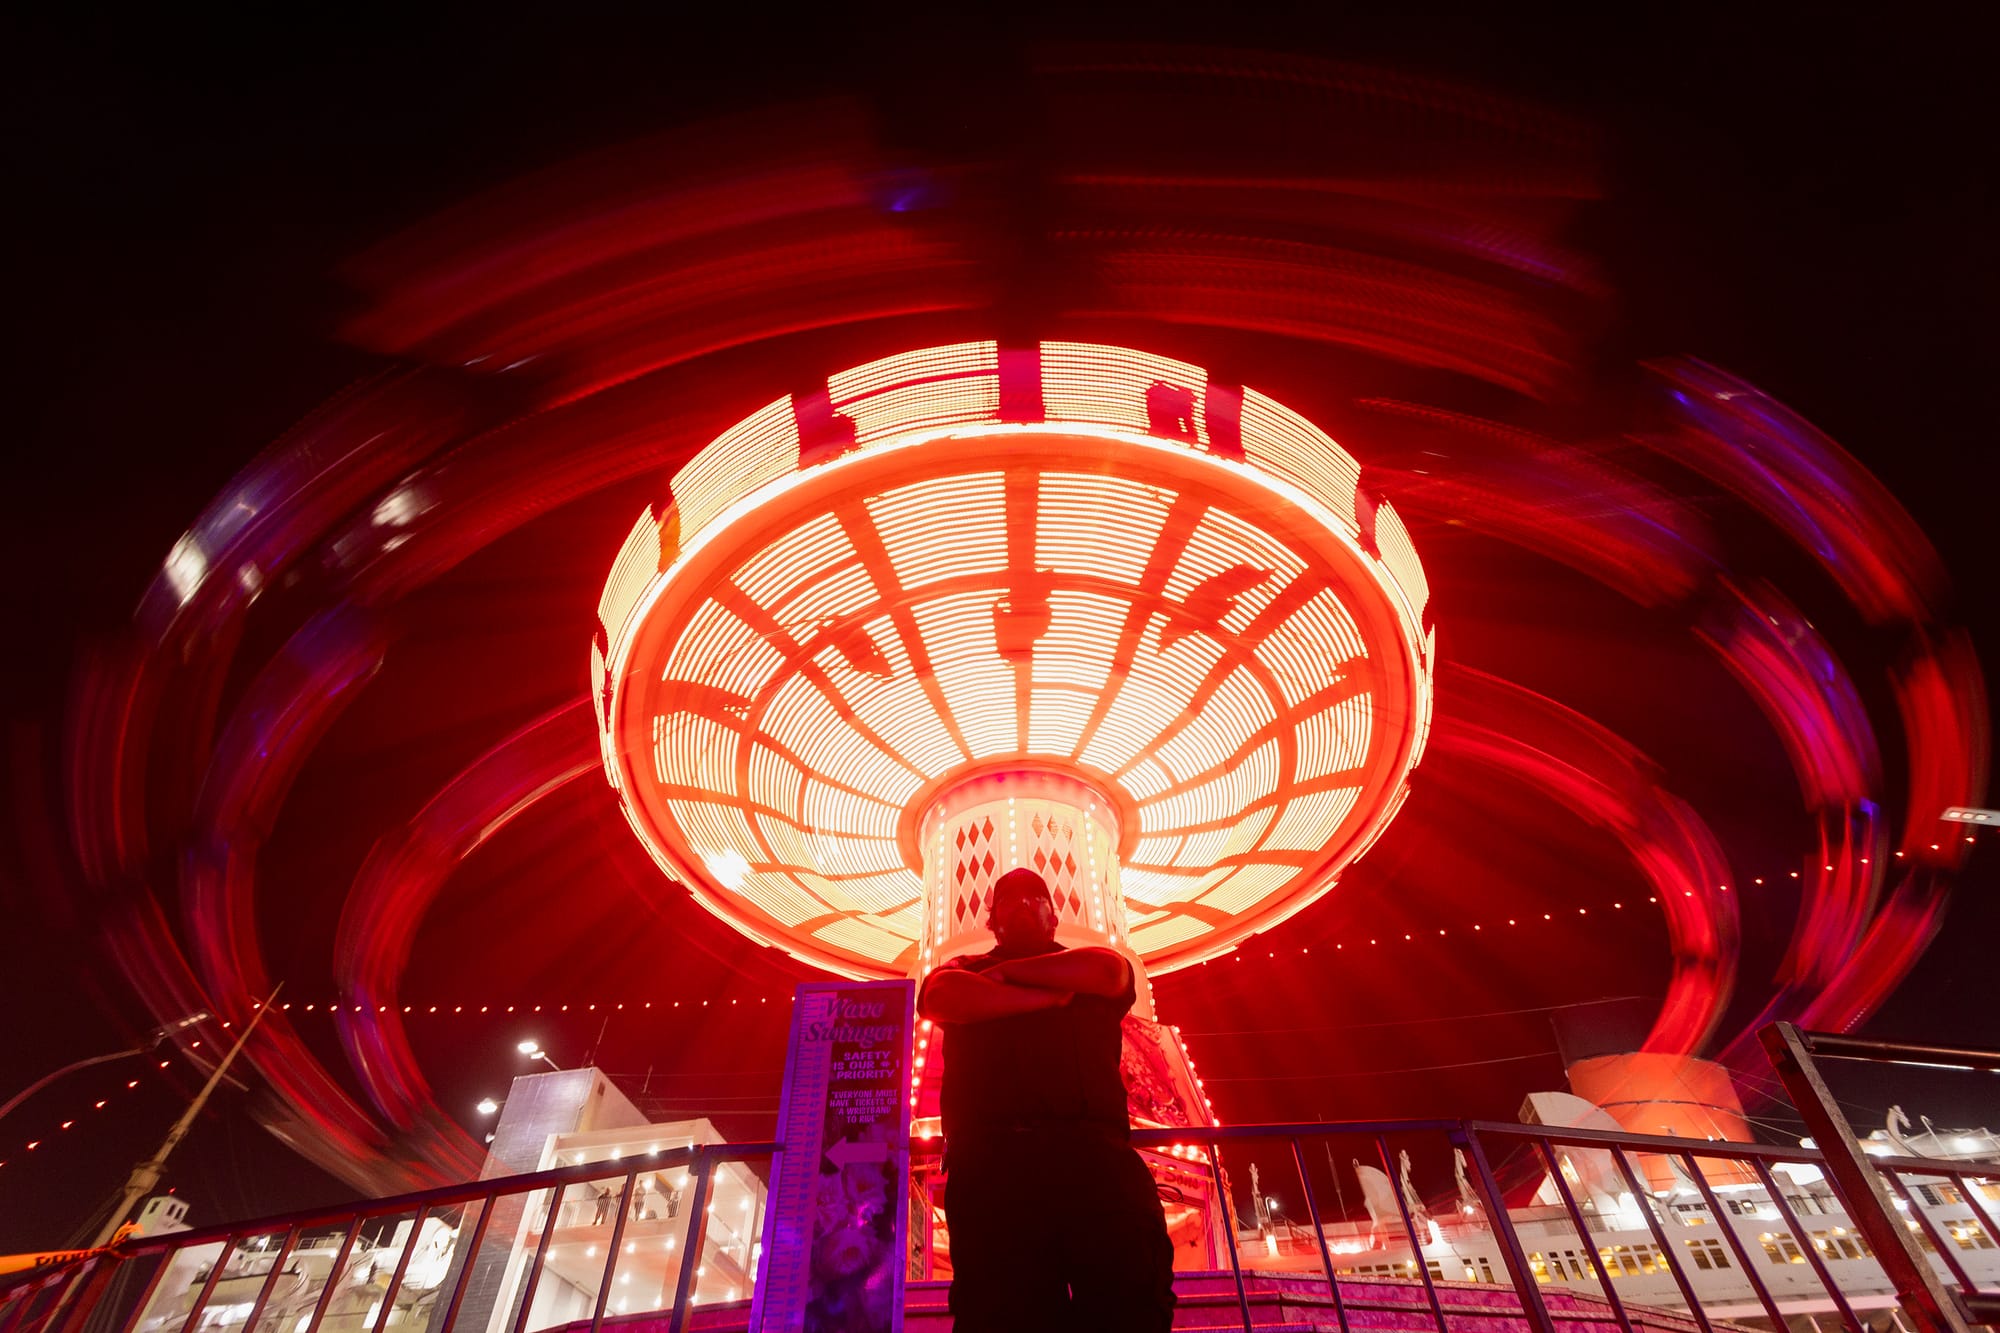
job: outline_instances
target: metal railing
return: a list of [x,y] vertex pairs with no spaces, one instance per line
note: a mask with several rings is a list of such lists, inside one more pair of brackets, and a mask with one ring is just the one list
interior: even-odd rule
[[[1184,1302],[1232,1305],[1247,1331],[1262,1310],[1325,1329],[1426,1328],[1461,1333],[1476,1319],[1524,1320],[1533,1333],[1586,1324],[1633,1333],[1721,1333],[1732,1321],[1832,1316],[1847,1333],[1873,1333],[1868,1318],[1897,1318],[1920,1333],[1962,1333],[1985,1313],[1978,1275],[2000,1280],[2000,1239],[1989,1203],[2000,1202],[2000,1170],[1970,1163],[1470,1120],[1407,1120],[1135,1131],[1135,1146],[1207,1183],[1207,1194],[1182,1201],[1215,1259],[1180,1275]],[[681,1333],[697,1314],[712,1328],[748,1295],[758,1261],[762,1171],[782,1145],[757,1143],[631,1152],[619,1158],[335,1208],[140,1239],[0,1285],[0,1333],[540,1333],[641,1321]],[[1369,1160],[1359,1209],[1348,1198],[1335,1152]],[[1432,1217],[1424,1201],[1442,1198],[1440,1165],[1455,1160],[1456,1199]],[[1844,1120],[1816,1141],[1852,1145]],[[741,1217],[717,1219],[719,1192]],[[1430,1188],[1408,1181],[1418,1162]],[[1822,1170],[1832,1190],[1809,1183]]]
[[[1929,1333],[1963,1333],[1968,1325],[2000,1322],[2000,1291],[1979,1288],[1929,1215],[1913,1198],[1907,1176],[1918,1175],[1949,1179],[1986,1237],[1998,1244],[2000,1239],[1971,1176],[1960,1164],[1908,1157],[1872,1156],[1864,1153],[1817,1064],[1826,1058],[1905,1066],[2000,1072],[2000,1052],[1870,1041],[1833,1034],[1810,1033],[1783,1022],[1770,1025],[1759,1034],[1789,1096],[1825,1153],[1827,1169],[1907,1305]],[[1899,1204],[1920,1227],[1931,1248],[1942,1256],[1957,1286],[1948,1289],[1925,1259],[1908,1227],[1895,1224]]]

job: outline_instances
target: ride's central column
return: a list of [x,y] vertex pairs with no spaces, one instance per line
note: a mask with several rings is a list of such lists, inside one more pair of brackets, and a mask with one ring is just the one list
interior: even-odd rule
[[1046,770],[1020,769],[984,774],[946,788],[930,801],[917,832],[922,847],[925,925],[915,973],[918,979],[953,957],[991,948],[995,938],[987,926],[992,886],[999,877],[1020,866],[1035,871],[1047,882],[1056,914],[1056,939],[1064,945],[1114,948],[1132,963],[1139,990],[1133,1013],[1149,1020],[1154,1014],[1143,964],[1129,944],[1123,898],[1119,886],[1119,817],[1116,805],[1081,779]]

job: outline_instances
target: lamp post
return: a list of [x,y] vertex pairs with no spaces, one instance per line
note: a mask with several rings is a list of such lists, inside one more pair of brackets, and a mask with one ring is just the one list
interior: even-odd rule
[[109,1216],[90,1248],[103,1248],[115,1236],[135,1203],[158,1184],[168,1157],[185,1135],[266,1013],[270,1012],[276,996],[282,988],[282,982],[258,1007],[250,1020],[152,1157],[134,1167],[112,1208]]
[[531,1059],[539,1059],[548,1064],[551,1069],[561,1072],[563,1068],[556,1064],[550,1056],[542,1049],[537,1041],[533,1039],[526,1039],[517,1044],[517,1050],[523,1055]]
[[95,1065],[143,1054],[171,1034],[208,1020],[213,1015],[203,1011],[153,1030],[145,1044],[81,1059],[56,1069],[34,1082],[0,1106],[1,1119],[47,1085],[68,1074]]

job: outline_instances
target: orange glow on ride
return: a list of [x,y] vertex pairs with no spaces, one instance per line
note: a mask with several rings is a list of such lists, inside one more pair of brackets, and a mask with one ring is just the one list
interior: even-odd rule
[[[979,342],[906,353],[828,377],[824,391],[775,401],[723,433],[672,476],[672,506],[639,517],[604,588],[593,666],[604,767],[632,826],[663,868],[738,930],[842,974],[906,975],[932,959],[946,901],[925,901],[925,823],[947,791],[989,773],[1041,773],[1099,792],[1107,808],[1078,837],[1117,836],[1117,847],[1089,848],[1072,913],[1160,971],[1212,958],[1322,894],[1394,817],[1429,724],[1434,647],[1423,566],[1392,507],[1360,498],[1356,460],[1296,412],[1182,362],[1118,348],[1059,342],[1024,351]],[[1030,854],[996,838],[994,876]]]

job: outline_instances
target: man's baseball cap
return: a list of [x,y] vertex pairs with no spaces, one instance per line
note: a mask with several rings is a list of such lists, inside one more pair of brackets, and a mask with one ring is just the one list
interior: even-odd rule
[[1030,869],[1022,867],[1010,871],[1000,877],[993,885],[990,900],[991,906],[996,908],[1004,899],[1025,894],[1050,902],[1051,898],[1047,884],[1041,875]]

